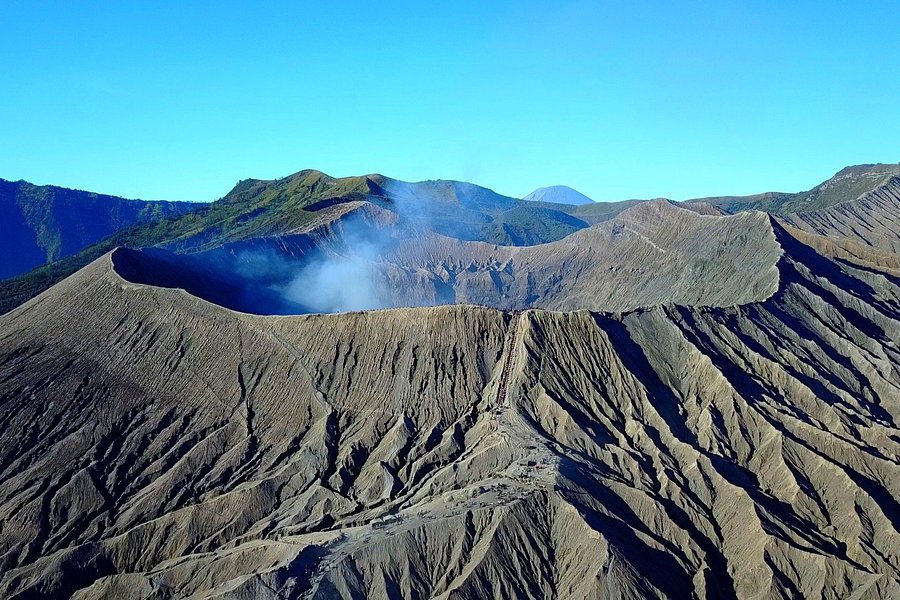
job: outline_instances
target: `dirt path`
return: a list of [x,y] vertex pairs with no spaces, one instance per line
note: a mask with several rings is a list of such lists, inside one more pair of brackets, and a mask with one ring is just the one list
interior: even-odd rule
[[521,311],[516,311],[511,314],[511,321],[510,328],[506,337],[504,352],[504,359],[497,391],[496,404],[498,408],[509,408],[508,387],[509,379],[512,368],[514,354],[519,344],[519,335],[520,323],[524,313]]
[[500,476],[524,486],[519,493],[530,488],[552,488],[555,478],[553,474],[557,459],[553,452],[546,446],[546,442],[525,419],[510,399],[509,385],[512,374],[515,369],[519,350],[524,343],[522,321],[524,317],[524,311],[512,312],[512,319],[505,343],[503,363],[496,394],[496,408],[500,435],[511,445],[520,451],[524,451],[522,457],[511,464]]

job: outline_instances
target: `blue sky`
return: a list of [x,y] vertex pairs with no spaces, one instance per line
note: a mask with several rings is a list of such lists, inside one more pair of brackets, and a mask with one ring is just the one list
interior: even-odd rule
[[0,6],[0,176],[140,198],[211,200],[224,195],[240,178],[276,178],[309,167],[339,176],[377,172],[407,180],[440,178],[469,180],[518,197],[539,186],[566,183],[599,200],[666,196],[676,198],[810,188],[847,164],[900,161],[900,38],[896,31],[900,6],[894,2],[643,2],[639,1],[383,3],[332,3],[170,2],[50,2],[11,0]]

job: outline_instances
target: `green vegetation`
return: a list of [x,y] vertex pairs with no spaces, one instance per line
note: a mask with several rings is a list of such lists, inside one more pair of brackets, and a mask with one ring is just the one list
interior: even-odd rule
[[195,209],[198,205],[190,203],[133,200],[52,186],[37,186],[23,181],[13,182],[0,179],[0,215],[5,229],[0,243],[0,255],[5,256],[0,268],[0,279],[14,276],[28,271],[38,266],[67,257],[123,228],[183,214]]
[[[157,245],[181,253],[197,252],[255,237],[290,234],[310,224],[320,212],[341,203],[364,200],[401,214],[413,225],[451,237],[507,245],[532,245],[559,239],[590,224],[609,220],[639,201],[587,204],[578,206],[516,200],[475,185],[451,181],[401,182],[379,175],[335,179],[315,170],[305,170],[280,180],[242,180],[222,200],[198,207],[167,203],[142,203],[60,188],[0,181],[0,217],[6,224],[21,221],[28,236],[7,236],[5,254],[43,263],[57,261],[0,283],[0,314],[11,309],[118,246],[137,248]],[[847,168],[814,189],[799,194],[769,193],[754,196],[706,198],[701,200],[730,212],[755,209],[778,214],[821,209],[855,198],[900,175],[900,165],[865,165]],[[146,222],[73,249],[72,232],[83,232],[97,226],[59,208],[80,206],[105,206],[113,231],[128,222]],[[16,205],[3,199],[16,197]]]
[[559,239],[589,224],[585,220],[569,213],[570,206],[527,204],[471,184],[448,181],[433,181],[409,184],[377,175],[335,179],[310,169],[279,180],[267,181],[249,179],[240,181],[230,193],[220,200],[183,215],[169,217],[117,232],[63,259],[20,276],[0,283],[0,314],[8,311],[116,247],[138,247],[159,246],[181,253],[198,252],[250,238],[289,234],[310,224],[320,212],[338,204],[364,200],[401,214],[411,223],[427,230],[462,239],[512,245],[536,244]]
[[625,210],[641,202],[641,200],[628,200],[616,202],[601,202],[577,206],[571,214],[592,223],[604,222],[612,219]]
[[482,227],[480,239],[490,240],[494,243],[509,245],[532,245],[562,238],[580,229],[587,227],[588,223],[560,210],[521,203],[515,207],[504,212]]
[[891,178],[900,176],[900,164],[876,164],[847,167],[828,180],[806,192],[792,193],[770,192],[746,197],[722,197],[706,198],[701,200],[733,213],[748,210],[758,210],[775,214],[786,214],[808,212],[824,209],[840,203],[855,200],[860,196],[888,182]]

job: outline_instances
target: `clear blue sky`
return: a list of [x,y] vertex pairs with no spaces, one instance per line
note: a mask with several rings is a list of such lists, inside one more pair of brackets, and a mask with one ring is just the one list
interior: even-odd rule
[[438,178],[469,180],[518,197],[539,186],[564,183],[600,200],[664,196],[677,199],[707,195],[807,189],[847,164],[900,161],[900,5],[896,2],[769,1],[653,2],[630,1],[524,2],[295,3],[179,2],[51,2],[10,0],[0,9],[0,176],[134,197],[209,201],[225,194],[239,178],[277,178],[308,167],[339,176],[377,172],[407,180]]

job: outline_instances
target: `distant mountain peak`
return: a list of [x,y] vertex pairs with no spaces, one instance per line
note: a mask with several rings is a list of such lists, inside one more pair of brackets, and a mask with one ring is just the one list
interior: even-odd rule
[[539,188],[534,191],[523,198],[526,201],[530,201],[549,202],[559,204],[577,205],[590,204],[594,203],[595,201],[574,189],[564,185],[557,185],[553,186]]

